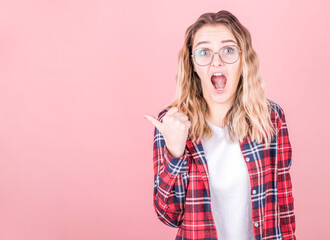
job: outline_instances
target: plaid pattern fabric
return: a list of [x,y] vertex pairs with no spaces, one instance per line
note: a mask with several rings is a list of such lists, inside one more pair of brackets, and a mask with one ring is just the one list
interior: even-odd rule
[[[158,217],[164,224],[178,229],[176,240],[218,240],[217,232],[211,209],[211,204],[208,167],[201,140],[193,141],[188,136],[184,155],[179,158],[172,157],[167,148],[162,134],[155,127],[153,150],[154,178],[154,185],[153,204]],[[271,119],[277,130],[277,134],[273,139],[269,147],[265,148],[264,144],[259,144],[250,140],[248,136],[239,142],[242,154],[245,160],[249,174],[251,187],[252,214],[255,239],[272,239],[295,240],[295,219],[291,180],[289,170],[292,163],[291,157],[292,153],[283,109],[273,101],[269,100],[272,106]],[[161,122],[169,106],[159,113],[158,118]]]

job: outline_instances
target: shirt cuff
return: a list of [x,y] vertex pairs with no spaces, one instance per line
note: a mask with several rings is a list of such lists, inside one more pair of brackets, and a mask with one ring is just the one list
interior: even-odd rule
[[188,172],[189,169],[188,164],[188,153],[186,149],[184,150],[184,154],[180,158],[176,158],[171,155],[168,150],[165,144],[164,149],[164,162],[165,170],[169,173],[174,175],[181,174],[185,172]]

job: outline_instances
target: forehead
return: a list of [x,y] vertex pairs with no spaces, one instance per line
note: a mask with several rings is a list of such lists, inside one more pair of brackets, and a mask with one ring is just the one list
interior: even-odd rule
[[[204,41],[210,42],[211,43],[207,43],[212,45],[214,44],[217,46],[223,45],[220,41],[227,40],[232,40],[237,44],[236,38],[235,37],[229,29],[223,24],[218,24],[216,25],[205,25],[198,30],[195,34],[193,42],[193,48],[196,48],[195,47],[199,42]],[[234,44],[233,42],[229,42],[229,44]]]

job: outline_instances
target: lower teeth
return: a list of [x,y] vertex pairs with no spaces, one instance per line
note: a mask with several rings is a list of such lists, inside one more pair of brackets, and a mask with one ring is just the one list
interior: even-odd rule
[[223,86],[215,86],[215,89],[218,90],[223,89],[224,88],[224,84]]

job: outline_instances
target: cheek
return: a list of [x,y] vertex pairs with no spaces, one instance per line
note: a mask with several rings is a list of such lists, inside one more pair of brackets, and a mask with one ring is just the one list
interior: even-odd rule
[[202,85],[203,85],[207,84],[208,80],[208,76],[206,72],[204,71],[206,70],[203,70],[197,67],[196,69],[195,67],[196,72],[198,76],[201,80]]
[[240,77],[241,73],[240,65],[238,64],[234,66],[233,65],[231,69],[229,69],[230,73],[230,76],[232,76],[232,80],[235,82],[238,81],[239,77]]
[[211,85],[209,84],[212,84],[210,80],[209,78],[208,80],[208,76],[205,74],[206,75],[202,75],[201,81],[203,86],[207,87]]
[[235,75],[239,75],[240,73],[240,65],[241,64],[237,63],[233,65],[231,69],[230,69],[234,76]]
[[232,91],[236,91],[236,90],[239,80],[241,74],[240,67],[239,65],[235,66],[232,66],[234,67],[229,70],[231,78],[230,79],[230,83],[229,83],[232,89]]

